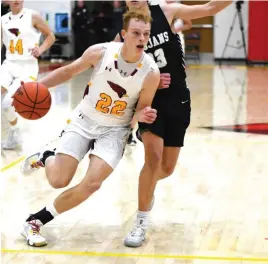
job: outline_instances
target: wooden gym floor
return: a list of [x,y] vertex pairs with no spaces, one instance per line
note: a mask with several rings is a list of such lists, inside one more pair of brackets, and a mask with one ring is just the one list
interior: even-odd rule
[[[81,98],[88,79],[88,73],[84,73],[72,80],[52,90],[53,105],[49,113],[43,119],[36,121],[21,120],[23,147],[15,151],[2,151],[1,164],[1,258],[3,264],[46,264],[54,263],[95,264],[137,264],[216,263],[268,263],[268,161],[267,157],[268,145],[268,68],[247,68],[243,66],[232,66],[220,68],[212,65],[203,65],[188,67],[188,83],[192,96],[192,120],[178,164],[174,173],[170,178],[159,182],[156,192],[156,202],[151,214],[151,222],[146,241],[142,247],[135,249],[123,247],[123,239],[130,229],[136,217],[138,176],[143,163],[143,148],[141,143],[134,147],[127,147],[126,152],[118,168],[103,185],[101,189],[82,205],[60,216],[43,228],[41,233],[48,238],[48,246],[37,249],[28,247],[19,233],[22,224],[28,215],[42,208],[54,199],[61,190],[53,190],[46,181],[43,169],[27,179],[21,176],[19,169],[22,158],[57,137],[63,128],[70,112]],[[81,164],[71,186],[82,180],[87,164],[87,158]],[[2,116],[2,140],[6,135],[6,122]]]

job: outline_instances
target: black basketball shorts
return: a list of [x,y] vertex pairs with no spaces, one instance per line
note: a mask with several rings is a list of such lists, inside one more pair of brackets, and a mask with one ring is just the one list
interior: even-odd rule
[[143,132],[149,131],[154,134],[160,137],[164,140],[164,147],[180,147],[184,146],[184,138],[188,127],[190,123],[191,113],[191,102],[189,99],[186,103],[178,102],[178,106],[176,107],[176,111],[170,112],[158,110],[156,120],[151,124],[143,123],[139,123],[139,128],[137,131],[137,138],[141,141],[141,136]]

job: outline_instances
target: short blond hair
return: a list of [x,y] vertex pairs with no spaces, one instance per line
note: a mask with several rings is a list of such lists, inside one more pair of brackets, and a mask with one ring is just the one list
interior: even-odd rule
[[139,9],[135,9],[131,8],[131,10],[128,10],[123,16],[123,29],[126,30],[128,29],[129,25],[131,19],[135,19],[140,20],[146,23],[152,23],[152,18],[149,10],[143,11]]

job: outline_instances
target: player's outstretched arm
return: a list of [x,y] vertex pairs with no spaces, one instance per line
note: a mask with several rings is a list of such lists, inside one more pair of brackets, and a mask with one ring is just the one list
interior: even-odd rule
[[34,12],[32,16],[32,18],[33,26],[41,32],[45,37],[44,41],[43,42],[40,46],[41,47],[35,47],[33,50],[33,56],[38,57],[44,52],[47,50],[54,44],[55,40],[55,36],[54,34],[46,22],[39,13],[35,12]]
[[156,110],[151,108],[151,105],[160,81],[160,73],[158,67],[157,69],[153,69],[147,76],[144,81],[142,89],[140,93],[140,95],[135,114],[133,118],[132,123],[136,123],[137,121],[147,123],[153,123],[155,119],[157,114]]
[[96,65],[102,56],[105,49],[104,44],[97,44],[90,47],[84,52],[82,56],[73,62],[54,71],[49,74],[40,80],[39,82],[46,86],[48,88],[50,88],[65,82],[69,80],[80,73],[91,67]]
[[166,14],[170,14],[170,17],[182,19],[195,19],[203,17],[212,16],[216,15],[217,13],[221,11],[232,3],[232,0],[225,1],[219,0],[211,0],[211,1],[205,4],[199,5],[186,5],[177,3],[167,4],[163,5],[162,8],[165,12]]

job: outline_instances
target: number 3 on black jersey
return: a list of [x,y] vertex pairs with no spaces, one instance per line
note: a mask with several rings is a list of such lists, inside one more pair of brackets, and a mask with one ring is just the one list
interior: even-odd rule
[[165,67],[167,64],[167,63],[164,52],[162,48],[158,48],[160,49],[155,50],[153,54],[151,53],[146,53],[149,55],[154,59],[158,67],[161,68]]

